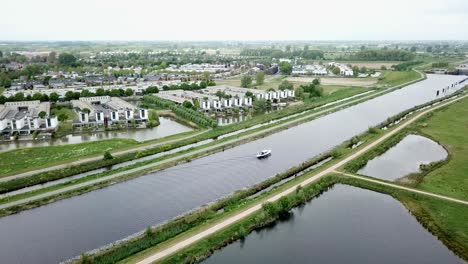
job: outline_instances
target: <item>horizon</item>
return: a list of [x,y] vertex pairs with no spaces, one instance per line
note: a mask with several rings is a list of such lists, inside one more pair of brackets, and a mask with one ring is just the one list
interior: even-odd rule
[[98,1],[88,0],[69,2],[54,0],[37,1],[29,0],[3,3],[4,10],[11,10],[0,17],[0,41],[173,41],[286,41],[290,40],[321,41],[460,41],[468,39],[468,2],[461,0],[450,0],[442,2],[434,0],[423,1],[383,0],[377,5],[372,0],[360,0],[351,2],[344,0],[337,0],[332,3],[311,3],[304,0],[292,0],[286,5],[268,5],[264,3],[241,0],[229,6],[229,11],[216,0],[203,0],[195,2],[183,0],[155,3],[148,0],[135,0],[130,7],[125,0],[110,1],[106,0]]

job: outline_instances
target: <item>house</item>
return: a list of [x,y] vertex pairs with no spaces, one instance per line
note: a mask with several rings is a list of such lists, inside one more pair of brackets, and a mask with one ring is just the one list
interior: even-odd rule
[[73,107],[78,114],[78,119],[74,120],[73,124],[75,127],[84,126],[100,126],[102,125],[106,127],[116,123],[122,123],[127,124],[134,121],[138,123],[146,122],[148,119],[148,109],[139,108],[117,97],[103,96],[96,96],[94,97],[83,97],[78,100],[72,100],[71,102]]
[[23,134],[31,134],[36,131],[43,132],[50,132],[55,131],[58,127],[58,119],[50,114],[50,102],[41,102],[37,100],[37,101],[8,102],[3,105],[0,105],[0,134],[12,135],[16,133]]

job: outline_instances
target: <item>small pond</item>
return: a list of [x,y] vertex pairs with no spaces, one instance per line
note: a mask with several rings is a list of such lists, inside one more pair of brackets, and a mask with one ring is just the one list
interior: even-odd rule
[[417,135],[408,135],[396,145],[381,155],[369,161],[368,162],[365,167],[358,171],[358,174],[374,177],[386,180],[396,180],[409,174],[419,172],[420,170],[420,165],[438,161],[446,159],[448,155],[447,151],[438,143],[425,137]]

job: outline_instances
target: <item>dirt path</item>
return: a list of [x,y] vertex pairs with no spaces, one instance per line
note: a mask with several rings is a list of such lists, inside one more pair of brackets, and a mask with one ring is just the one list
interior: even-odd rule
[[[384,135],[375,141],[335,164],[328,168],[283,191],[267,199],[267,202],[272,202],[276,201],[282,197],[292,193],[296,190],[298,186],[304,186],[313,182],[330,173],[332,173],[345,164],[361,155],[381,143],[385,140],[394,135],[424,115],[432,111],[450,104],[468,96],[468,94],[430,108],[418,114],[399,126]],[[227,227],[232,224],[249,216],[262,208],[262,203],[257,203],[251,207],[228,218],[217,224],[197,233],[190,237],[174,244],[151,255],[136,263],[139,264],[149,264],[162,259],[210,235],[215,233],[220,230]],[[379,181],[377,180],[372,180],[373,182],[401,189],[408,191],[431,196],[459,203],[468,204],[468,202],[441,195],[434,194],[426,192]],[[352,177],[362,178],[361,177],[352,175]],[[365,180],[371,180],[364,177]]]

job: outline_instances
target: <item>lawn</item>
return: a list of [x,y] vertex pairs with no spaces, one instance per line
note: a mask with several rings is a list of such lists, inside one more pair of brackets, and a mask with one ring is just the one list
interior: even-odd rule
[[72,124],[73,120],[77,118],[77,113],[70,108],[62,106],[56,106],[51,109],[51,114],[56,116],[58,117],[61,115],[65,115],[67,116],[67,120],[59,122],[59,127],[55,134],[55,137],[59,137],[67,135],[72,133],[73,131],[73,126]]
[[450,154],[450,161],[443,166],[431,172],[423,178],[423,182],[418,187],[428,191],[440,193],[450,196],[468,200],[468,107],[468,98],[453,104],[436,112],[426,121],[419,125],[419,130],[423,133],[428,135],[438,141],[446,147]]
[[394,86],[403,84],[417,79],[420,78],[420,74],[418,72],[414,71],[396,71],[386,70],[388,71],[383,71],[382,75],[383,79],[379,78],[380,79],[377,84],[383,85]]
[[102,154],[106,151],[110,151],[133,146],[137,144],[137,141],[128,139],[113,139],[107,140],[86,143],[65,145],[59,146],[39,147],[19,149],[0,153],[0,178],[15,173],[19,173],[33,169],[42,168],[74,160],[88,156],[93,156]]

